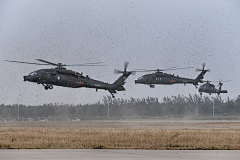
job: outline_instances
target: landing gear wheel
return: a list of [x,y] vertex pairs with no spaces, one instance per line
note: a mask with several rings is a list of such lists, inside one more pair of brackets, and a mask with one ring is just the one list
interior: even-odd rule
[[53,86],[51,85],[48,86],[49,89],[53,89]]
[[52,89],[53,89],[53,85],[48,85],[50,84],[44,85],[43,83],[43,85],[45,89],[45,90]]
[[150,88],[155,88],[155,85],[150,85]]
[[112,94],[114,93],[111,93],[113,99],[114,98],[116,97]]

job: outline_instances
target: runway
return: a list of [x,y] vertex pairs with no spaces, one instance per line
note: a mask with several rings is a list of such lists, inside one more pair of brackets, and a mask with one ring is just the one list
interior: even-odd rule
[[94,159],[103,160],[144,160],[146,159],[151,160],[172,160],[176,159],[179,160],[183,159],[184,160],[188,159],[203,160],[227,160],[225,159],[232,160],[239,160],[240,150],[123,150],[117,149],[119,150],[111,149],[2,149],[0,152],[0,160],[32,160],[36,159],[41,160],[41,159],[48,160],[82,160],[80,159],[89,160],[96,160]]

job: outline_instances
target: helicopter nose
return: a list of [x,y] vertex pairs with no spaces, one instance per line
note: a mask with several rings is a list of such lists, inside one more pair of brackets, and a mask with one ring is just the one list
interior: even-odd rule
[[28,76],[23,76],[24,80],[24,81],[28,81],[29,80]]
[[140,83],[142,82],[138,80],[135,80],[135,84]]

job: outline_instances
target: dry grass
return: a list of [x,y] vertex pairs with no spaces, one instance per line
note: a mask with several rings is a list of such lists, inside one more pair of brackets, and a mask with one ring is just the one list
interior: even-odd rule
[[137,128],[133,129],[119,128],[90,128],[76,127],[74,128],[66,127],[16,127],[0,126],[0,148],[49,148],[53,149],[62,148],[76,148],[80,149],[82,148],[87,149],[94,148],[117,149],[240,149],[240,129],[147,129],[141,129]]

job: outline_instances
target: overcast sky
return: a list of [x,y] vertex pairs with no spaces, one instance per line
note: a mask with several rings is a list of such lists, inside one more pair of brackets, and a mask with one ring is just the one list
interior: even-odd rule
[[[76,89],[55,86],[52,90],[45,90],[42,85],[23,81],[23,76],[33,71],[47,67],[6,62],[3,60],[11,60],[31,62],[38,62],[34,59],[43,59],[55,63],[71,64],[93,62],[103,62],[108,66],[98,67],[69,67],[68,69],[83,73],[93,78],[111,83],[115,81],[120,75],[114,74],[114,69],[123,69],[124,61],[129,61],[128,70],[141,69],[163,69],[175,66],[184,67],[195,67],[190,69],[167,72],[187,78],[196,78],[199,73],[194,70],[202,67],[202,63],[206,63],[206,68],[212,70],[205,75],[205,80],[211,80],[216,81],[220,79],[233,81],[224,83],[222,89],[227,89],[229,94],[221,94],[222,98],[236,98],[240,93],[240,0],[234,0],[139,0],[68,0],[0,0],[0,54],[1,60],[0,65],[1,69],[0,88],[0,104],[12,104],[19,103],[29,105],[34,105],[48,103],[58,103],[79,104],[94,103],[102,100],[103,97],[111,94],[104,90],[95,91],[95,89],[80,88]],[[157,97],[161,102],[164,96],[172,96],[193,94],[198,93],[194,86],[189,84],[184,86],[183,84],[167,85],[158,85],[153,89],[146,85],[134,84],[134,80],[146,73],[139,73],[128,78],[125,85],[126,91],[116,93],[116,98],[141,98],[149,96]]]

